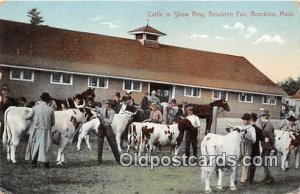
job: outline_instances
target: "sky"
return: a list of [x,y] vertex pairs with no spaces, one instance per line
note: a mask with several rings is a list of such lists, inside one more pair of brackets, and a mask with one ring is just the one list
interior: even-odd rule
[[240,56],[244,56],[258,69],[275,82],[282,81],[288,77],[296,78],[300,76],[300,0],[288,1],[42,1],[6,1],[0,0],[0,19],[30,23],[26,12],[32,8],[37,8],[45,21],[43,25],[60,28],[126,38],[133,39],[127,32],[147,24],[167,34],[166,36],[160,37],[160,43],[169,45]]

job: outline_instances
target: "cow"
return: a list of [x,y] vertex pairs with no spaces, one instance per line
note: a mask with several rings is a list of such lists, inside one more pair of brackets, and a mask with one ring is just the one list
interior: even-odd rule
[[140,148],[141,149],[142,137],[142,127],[148,123],[134,122],[130,124],[128,131],[128,140],[127,151],[128,153],[130,149],[133,145],[137,151],[138,153]]
[[[61,165],[64,161],[65,163],[64,150],[66,146],[73,138],[76,132],[81,126],[85,121],[85,114],[86,113],[82,112],[84,104],[76,107],[79,109],[71,109],[64,111],[55,111],[55,124],[51,130],[52,136],[52,140],[54,144],[58,145],[57,165]],[[16,163],[15,153],[17,145],[18,145],[22,136],[25,132],[30,133],[29,131],[31,123],[31,120],[26,120],[27,115],[32,113],[32,109],[23,107],[11,107],[5,111],[4,124],[4,130],[3,143],[7,148],[7,160]]]
[[295,167],[298,168],[299,168],[299,159],[300,155],[299,150],[300,150],[299,143],[298,144],[300,136],[294,136],[292,132],[290,132],[282,130],[275,130],[275,148],[281,155],[281,168],[282,170],[286,170],[287,167],[288,169],[288,155],[292,152],[290,151],[295,150],[296,154],[295,163]]
[[[121,136],[123,132],[124,132],[127,125],[135,114],[127,111],[123,114],[115,114],[113,119],[112,126],[113,131],[115,135],[116,140],[118,147],[118,151],[121,152],[123,151],[121,147]],[[91,132],[96,132],[94,133],[98,134],[98,128],[101,123],[100,122],[98,118],[95,118],[90,121],[83,124],[80,130],[80,134],[79,134],[77,146],[77,150],[80,150],[80,146],[83,138]],[[89,148],[92,146],[88,145]]]
[[[241,128],[243,127],[231,127],[229,131],[229,127],[227,129],[229,133],[225,136],[209,133],[205,136],[201,143],[201,150],[202,156],[206,158],[205,162],[202,166],[202,178],[205,182],[205,192],[211,192],[210,181],[210,176],[214,171],[217,166],[218,168],[218,172],[219,176],[218,183],[218,189],[222,189],[222,180],[223,172],[224,168],[228,168],[231,170],[230,175],[230,190],[236,190],[235,182],[236,178],[237,163],[241,156],[241,149],[240,145],[246,131]],[[226,157],[229,156],[232,158],[225,158],[222,164],[217,164],[216,158],[213,159],[212,157],[217,157],[225,155]]]
[[[144,123],[141,127],[141,136],[140,134],[141,139],[140,146],[137,147],[144,148],[142,147],[146,146],[149,154],[153,151],[154,146],[160,147],[167,146],[171,146],[172,148],[173,153],[176,157],[178,155],[179,149],[183,139],[185,130],[196,130],[188,119],[181,119],[177,123],[172,125],[168,125],[153,123]],[[138,155],[139,157],[142,153],[143,149],[138,149]],[[133,131],[134,133],[134,128]]]

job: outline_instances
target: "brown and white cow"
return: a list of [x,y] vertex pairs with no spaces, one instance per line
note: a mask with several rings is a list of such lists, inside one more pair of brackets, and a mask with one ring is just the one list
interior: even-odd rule
[[152,151],[154,146],[160,147],[167,146],[171,146],[173,150],[173,155],[178,155],[179,148],[183,139],[185,130],[197,130],[193,126],[190,121],[186,119],[182,119],[177,123],[172,125],[168,125],[153,123],[133,123],[130,130],[132,133],[128,135],[133,139],[129,139],[129,146],[134,140],[134,143],[137,143],[138,152],[138,156],[140,156],[143,150],[143,147],[146,146],[149,153],[153,152]]

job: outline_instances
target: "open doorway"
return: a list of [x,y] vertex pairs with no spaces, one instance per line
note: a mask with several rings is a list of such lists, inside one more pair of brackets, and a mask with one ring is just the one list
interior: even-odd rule
[[173,87],[171,85],[155,83],[150,83],[150,92],[153,92],[151,91],[156,90],[157,94],[158,99],[159,97],[160,102],[170,102],[172,97],[172,89]]

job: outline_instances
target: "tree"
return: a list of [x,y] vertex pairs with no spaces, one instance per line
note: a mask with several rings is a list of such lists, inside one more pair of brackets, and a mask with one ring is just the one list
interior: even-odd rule
[[292,95],[296,93],[300,88],[300,76],[296,79],[292,79],[294,78],[289,77],[283,81],[278,83],[278,84],[288,95]]
[[33,25],[39,25],[44,22],[43,17],[42,17],[38,15],[42,12],[37,11],[37,8],[32,8],[31,10],[26,13],[28,13],[27,15],[30,19],[30,23]]

